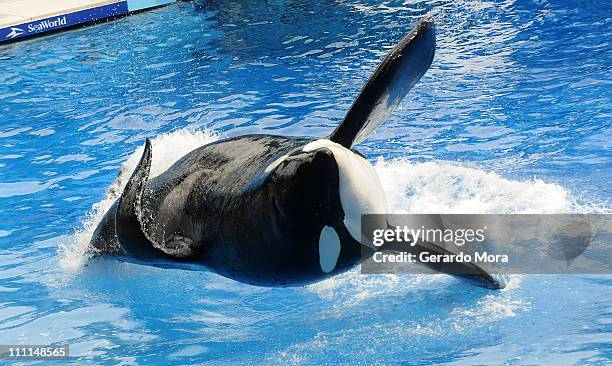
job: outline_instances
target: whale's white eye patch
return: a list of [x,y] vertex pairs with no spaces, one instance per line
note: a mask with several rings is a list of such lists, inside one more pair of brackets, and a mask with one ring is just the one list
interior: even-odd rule
[[334,229],[326,225],[322,230],[319,239],[319,257],[321,270],[325,273],[329,273],[333,271],[337,263],[341,248],[341,244],[338,236]]

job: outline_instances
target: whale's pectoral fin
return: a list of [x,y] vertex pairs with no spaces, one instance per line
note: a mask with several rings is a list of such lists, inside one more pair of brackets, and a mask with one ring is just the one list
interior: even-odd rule
[[150,140],[146,139],[144,151],[142,156],[117,203],[117,207],[115,215],[115,231],[121,245],[129,254],[139,257],[149,257],[152,253],[149,240],[145,234],[141,223],[142,203],[143,196],[147,181],[149,176],[152,158],[152,149]]
[[419,21],[412,31],[401,40],[386,56],[370,78],[353,104],[340,125],[334,130],[329,139],[348,148],[362,141],[377,127],[388,118],[409,91],[425,73],[431,65],[435,51],[435,28],[433,19],[428,17]]
[[[472,262],[451,262],[449,263],[423,263],[427,266],[439,272],[453,275],[479,286],[491,289],[504,289],[507,283],[506,275],[489,273],[486,269]],[[442,247],[430,242],[419,242],[413,247],[416,252],[427,252],[434,255],[451,255],[456,254]]]
[[[489,273],[486,269],[476,263],[468,262],[418,262],[428,268],[437,272],[453,275],[481,287],[492,289],[503,289],[507,284],[508,280],[506,275]],[[420,254],[425,252],[429,255],[451,255],[456,254],[434,243],[420,241],[413,245],[405,245],[405,243],[398,244],[393,242],[385,244],[381,249],[384,250],[391,250],[401,252],[406,252],[414,255],[417,259],[420,258]]]

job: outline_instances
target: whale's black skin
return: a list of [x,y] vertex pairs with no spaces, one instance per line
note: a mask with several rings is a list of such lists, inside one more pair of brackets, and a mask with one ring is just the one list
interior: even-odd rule
[[[236,137],[205,145],[187,154],[162,174],[149,179],[152,156],[151,142],[147,139],[142,157],[120,197],[107,212],[92,237],[91,243],[100,252],[161,266],[190,265],[204,266],[224,276],[246,283],[263,286],[295,286],[318,281],[349,269],[362,259],[362,246],[347,226],[346,197],[358,197],[357,202],[378,202],[376,192],[365,197],[346,194],[342,199],[341,179],[371,178],[373,173],[361,165],[365,160],[352,148],[388,117],[411,88],[429,68],[435,52],[435,28],[432,19],[427,18],[420,21],[412,31],[392,49],[372,75],[342,122],[326,140],[316,141],[312,138],[254,135]],[[473,277],[486,287],[503,287],[484,272]],[[365,169],[366,173],[356,176],[352,169]],[[325,259],[333,256],[332,266]],[[352,182],[364,188],[363,182]]]
[[[249,135],[216,142],[199,148],[184,156],[164,173],[146,182],[144,187],[141,205],[143,224],[129,222],[121,231],[124,239],[119,241],[114,218],[117,213],[118,202],[108,211],[93,237],[93,245],[101,251],[155,263],[171,260],[181,262],[202,264],[220,274],[243,282],[264,286],[298,285],[317,281],[348,269],[358,263],[361,257],[360,244],[353,239],[342,222],[343,213],[338,194],[338,168],[331,151],[325,148],[306,153],[300,149],[311,140],[268,135]],[[322,273],[319,262],[318,243],[320,232],[325,225],[333,227],[339,237],[342,246],[336,267],[329,273]],[[277,158],[286,154],[290,156],[272,172],[267,174],[262,170]],[[150,147],[149,142],[135,175],[146,165]]]

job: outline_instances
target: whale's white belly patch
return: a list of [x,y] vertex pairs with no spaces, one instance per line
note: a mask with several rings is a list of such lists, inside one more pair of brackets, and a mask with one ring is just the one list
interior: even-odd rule
[[334,229],[326,225],[322,230],[319,239],[319,257],[321,270],[325,273],[329,273],[333,271],[337,263],[341,248],[341,244],[338,236]]

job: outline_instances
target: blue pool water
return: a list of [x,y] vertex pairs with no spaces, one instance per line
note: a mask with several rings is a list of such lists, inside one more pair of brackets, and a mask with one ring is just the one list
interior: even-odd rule
[[102,24],[0,48],[0,344],[70,343],[71,362],[91,364],[283,364],[338,363],[469,364],[604,364],[612,361],[612,278],[608,276],[513,276],[508,289],[496,292],[478,288],[444,275],[360,275],[359,269],[308,287],[281,289],[250,287],[211,273],[152,268],[113,260],[88,260],[87,237],[118,189],[136,158],[146,136],[154,139],[153,173],[158,173],[187,151],[216,138],[251,133],[324,136],[334,128],[382,56],[422,15],[434,11],[438,25],[438,50],[432,67],[389,120],[357,148],[375,164],[394,212],[492,212],[499,213],[610,212],[612,197],[612,123],[612,7],[606,1],[265,1],[211,1],[182,3]]

